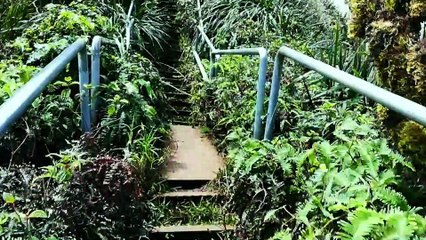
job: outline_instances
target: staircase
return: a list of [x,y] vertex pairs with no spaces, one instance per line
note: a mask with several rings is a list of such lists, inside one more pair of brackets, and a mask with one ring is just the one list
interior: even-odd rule
[[191,113],[190,94],[190,85],[185,83],[185,78],[177,70],[179,66],[179,62],[182,52],[180,48],[180,24],[176,21],[177,9],[176,0],[160,0],[159,4],[164,10],[169,17],[167,33],[168,37],[167,42],[163,47],[163,53],[157,61],[157,66],[163,79],[168,85],[166,86],[165,93],[169,103],[169,110],[168,115],[170,116],[173,123],[186,125],[190,123],[189,118]]
[[204,136],[199,128],[190,126],[191,105],[189,99],[190,86],[176,70],[179,66],[179,59],[182,53],[179,45],[180,35],[180,24],[175,20],[177,12],[176,0],[160,0],[160,6],[164,8],[170,18],[168,32],[169,38],[162,55],[157,61],[157,66],[163,79],[167,82],[166,95],[171,109],[168,114],[172,122],[173,137],[170,145],[171,155],[164,168],[163,174],[168,190],[158,195],[156,205],[159,210],[157,220],[157,226],[151,231],[150,239],[160,240],[164,239],[187,240],[198,240],[229,239],[225,237],[233,230],[232,224],[232,218],[228,218],[223,212],[222,205],[222,197],[208,184],[216,178],[217,174],[224,165],[223,159],[219,155],[212,143]]
[[223,159],[219,155],[215,148],[207,138],[203,136],[199,128],[194,128],[190,126],[180,125],[172,125],[173,136],[173,140],[171,144],[171,155],[164,168],[162,175],[167,181],[169,191],[163,193],[158,196],[158,206],[163,209],[158,221],[159,225],[152,230],[151,239],[162,240],[162,239],[191,240],[227,239],[226,234],[233,230],[232,223],[232,217],[228,217],[223,212],[221,202],[221,196],[213,189],[209,186],[209,182],[215,179],[217,174],[224,165]]

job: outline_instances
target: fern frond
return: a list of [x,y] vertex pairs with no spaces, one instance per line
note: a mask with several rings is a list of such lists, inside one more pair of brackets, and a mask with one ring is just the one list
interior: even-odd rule
[[408,240],[411,235],[412,237],[412,235],[414,231],[413,227],[409,224],[408,220],[404,213],[400,212],[398,213],[388,214],[387,219],[385,226],[381,229],[377,231],[379,233],[380,239],[387,240]]
[[308,214],[313,211],[316,207],[312,201],[308,201],[304,204],[302,205],[297,208],[296,217],[297,215],[297,220],[301,222],[307,226],[309,226],[311,225],[309,220],[308,218]]
[[367,239],[366,236],[370,235],[373,229],[379,225],[383,224],[383,219],[382,214],[370,209],[358,209],[353,213],[349,214],[348,221],[340,221],[339,224],[343,232],[339,232],[338,235],[342,240],[362,240]]
[[272,238],[268,239],[271,240],[292,240],[292,233],[291,235],[290,230],[286,230],[284,231],[280,231],[276,233],[275,234]]
[[386,204],[388,204],[394,207],[397,207],[401,209],[401,210],[408,211],[410,207],[405,197],[400,193],[390,188],[380,188],[378,189],[373,189],[373,199],[377,199]]

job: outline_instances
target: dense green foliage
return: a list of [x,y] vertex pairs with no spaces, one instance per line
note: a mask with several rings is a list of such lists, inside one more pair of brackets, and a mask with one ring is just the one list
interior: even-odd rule
[[[1,160],[5,167],[0,168],[0,191],[3,197],[0,213],[0,238],[47,239],[137,239],[148,234],[150,215],[149,201],[158,175],[152,170],[160,168],[163,158],[163,144],[168,136],[168,126],[159,114],[163,108],[162,86],[158,72],[150,61],[138,52],[148,45],[153,46],[160,43],[165,37],[160,24],[162,15],[146,15],[142,12],[151,9],[154,14],[159,9],[155,2],[146,2],[135,10],[126,11],[121,5],[115,5],[110,2],[88,1],[76,1],[68,4],[49,4],[24,17],[33,16],[27,22],[12,18],[22,31],[18,36],[12,37],[1,46],[0,63],[0,104],[4,101],[70,44],[79,38],[87,38],[89,43],[95,34],[112,39],[116,43],[102,47],[101,85],[97,95],[99,106],[93,133],[81,136],[80,125],[80,101],[76,61],[72,62],[36,101],[33,105],[0,142]],[[130,23],[134,24],[131,32],[125,30]],[[146,16],[138,19],[138,14]],[[21,167],[22,162],[28,164]]]
[[[76,65],[73,61],[36,101],[0,142],[0,154],[3,166],[0,170],[0,238],[45,239],[136,239],[146,237],[151,224],[165,224],[237,223],[235,237],[248,240],[257,239],[287,240],[295,239],[424,239],[426,235],[425,203],[420,196],[425,193],[423,184],[412,177],[424,172],[424,166],[400,154],[398,150],[418,157],[424,155],[424,128],[405,121],[379,106],[379,118],[375,114],[375,104],[333,82],[286,59],[275,125],[275,138],[270,142],[251,139],[255,107],[258,60],[250,57],[223,56],[217,64],[218,76],[209,80],[202,80],[192,58],[192,50],[197,49],[205,60],[209,58],[208,51],[195,30],[201,16],[204,29],[218,48],[268,47],[272,57],[280,46],[284,44],[359,77],[375,82],[375,65],[378,70],[378,83],[402,95],[423,103],[424,59],[424,1],[351,1],[354,17],[349,27],[326,0],[221,0],[203,1],[199,13],[193,1],[178,1],[179,12],[177,17],[182,35],[180,41],[183,53],[179,70],[192,88],[191,96],[194,124],[201,123],[227,157],[227,168],[222,172],[218,183],[225,196],[225,215],[219,205],[211,201],[187,202],[178,208],[171,203],[151,204],[151,196],[156,189],[157,174],[165,156],[164,148],[168,135],[168,127],[161,114],[165,109],[163,83],[157,70],[146,55],[155,56],[167,38],[164,14],[157,1],[53,1],[61,4],[48,4],[44,1],[19,0],[16,5],[7,0],[0,3],[0,105],[72,42],[79,38],[92,39],[96,34],[112,39],[115,44],[102,46],[102,84],[97,95],[99,106],[93,133],[82,135],[80,129],[80,106]],[[383,121],[396,129],[389,138],[380,128]],[[207,71],[211,66],[205,61]]]
[[[182,69],[192,82],[193,120],[205,124],[220,148],[228,153],[228,166],[221,179],[221,186],[228,198],[227,208],[239,217],[236,236],[241,239],[423,239],[426,229],[423,202],[414,200],[423,193],[422,188],[407,181],[406,176],[413,175],[415,170],[412,164],[394,149],[394,145],[382,132],[373,110],[373,104],[349,90],[297,65],[290,61],[284,63],[281,92],[275,128],[276,138],[271,142],[251,140],[255,102],[258,61],[247,57],[222,57],[217,64],[219,75],[208,81],[196,76],[198,69],[190,67],[190,51],[184,55]],[[203,3],[202,10],[205,28],[217,47],[269,46],[272,55],[282,43],[362,78],[375,82],[375,74],[365,42],[347,40],[345,23],[334,14],[332,8],[316,8],[317,1],[254,1],[250,0],[232,1],[217,0]],[[182,11],[184,16],[193,16],[192,24],[197,24],[197,12]],[[182,46],[189,46],[187,39]],[[276,9],[271,12],[264,9]],[[206,49],[195,45],[200,50]]]
[[[421,216],[416,214],[417,209],[411,209],[405,198],[393,188],[402,180],[397,176],[396,169],[412,167],[402,157],[390,150],[385,139],[377,139],[378,133],[368,126],[371,120],[362,118],[356,121],[347,117],[333,132],[334,141],[318,141],[310,148],[301,152],[296,149],[284,139],[277,139],[271,143],[264,143],[248,139],[236,142],[240,146],[231,150],[229,156],[233,164],[228,180],[231,208],[242,217],[240,230],[245,239],[267,239],[275,229],[288,229],[294,239],[331,239],[339,236],[339,239],[366,239],[370,236],[374,239],[409,239],[414,236],[423,236],[426,220]],[[238,136],[233,134],[227,137],[231,140]]]
[[279,40],[299,39],[303,34],[305,38],[320,39],[321,32],[327,31],[331,23],[331,19],[329,16],[330,11],[326,8],[330,5],[327,1],[292,1],[282,0],[262,1],[240,0],[216,0],[214,1],[205,1],[202,6],[203,12],[203,20],[205,29],[213,38],[218,47],[229,46],[239,46],[243,44],[256,44],[260,43],[268,45],[278,37]]
[[[425,83],[426,57],[424,20],[426,20],[426,2],[421,0],[401,1],[362,1],[354,0],[350,2],[353,13],[353,17],[350,24],[350,36],[356,38],[366,38],[370,43],[371,55],[378,70],[378,78],[381,85],[395,93],[424,105],[426,101],[425,94],[426,87]],[[408,121],[397,114],[382,107],[378,107],[380,117],[388,128],[399,150],[410,156],[423,168],[424,156],[426,156],[425,142],[426,136],[426,130],[416,123]],[[419,177],[424,174],[420,172]]]

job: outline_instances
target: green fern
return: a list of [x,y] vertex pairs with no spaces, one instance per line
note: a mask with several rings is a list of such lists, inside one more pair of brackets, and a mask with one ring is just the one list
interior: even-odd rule
[[409,205],[406,199],[401,193],[397,192],[393,189],[387,188],[380,188],[375,190],[373,199],[377,199],[383,202],[384,203],[394,207],[397,207],[404,211],[408,211],[409,209]]
[[380,228],[381,229],[376,232],[379,232],[378,237],[383,240],[406,240],[410,239],[410,238],[414,232],[414,226],[412,226],[409,222],[405,213],[401,212],[396,212],[389,214],[386,218],[386,224]]
[[341,221],[339,224],[343,232],[340,232],[338,236],[343,240],[360,240],[367,239],[366,236],[369,236],[375,228],[379,225],[383,223],[383,218],[381,214],[369,209],[358,209],[358,210],[350,214],[347,221]]
[[272,238],[268,239],[271,240],[292,240],[292,236],[289,230],[284,230],[286,231],[280,231],[276,233],[275,234]]

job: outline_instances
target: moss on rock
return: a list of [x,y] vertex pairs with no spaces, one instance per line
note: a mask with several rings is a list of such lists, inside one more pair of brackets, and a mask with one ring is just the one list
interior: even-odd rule
[[[420,31],[422,22],[426,21],[426,0],[349,0],[352,13],[349,36],[353,38],[366,38],[370,40],[370,51],[378,72],[378,82],[384,87],[395,93],[426,106],[426,41],[422,39]],[[388,128],[399,149],[421,160],[426,154],[426,130],[416,123],[408,121],[397,114],[379,107],[378,112],[379,117]]]

